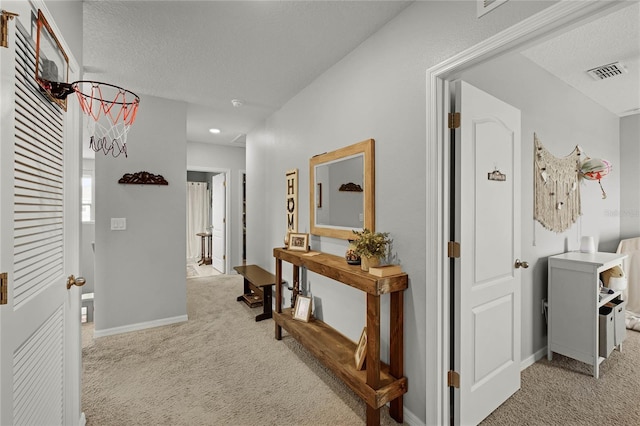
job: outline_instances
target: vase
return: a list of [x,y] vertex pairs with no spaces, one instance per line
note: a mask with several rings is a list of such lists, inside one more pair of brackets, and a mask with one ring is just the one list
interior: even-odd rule
[[357,253],[355,250],[355,245],[353,240],[349,240],[349,244],[345,254],[345,258],[348,264],[353,265],[360,265],[361,263],[361,258]]
[[364,257],[364,255],[361,259],[361,270],[368,272],[370,267],[374,267],[379,265],[380,263],[380,259],[376,257]]

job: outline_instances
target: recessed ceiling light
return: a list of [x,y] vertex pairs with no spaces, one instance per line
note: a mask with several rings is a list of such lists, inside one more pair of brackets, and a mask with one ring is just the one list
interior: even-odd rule
[[213,134],[219,134],[221,132],[220,129],[215,128],[211,128],[210,130],[209,128],[209,132]]

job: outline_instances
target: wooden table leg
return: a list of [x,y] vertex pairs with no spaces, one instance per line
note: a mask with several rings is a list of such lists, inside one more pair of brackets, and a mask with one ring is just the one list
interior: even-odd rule
[[203,235],[200,235],[201,239],[201,257],[198,263],[200,266],[204,264],[205,260],[205,239]]
[[298,265],[293,265],[292,271],[293,277],[292,304],[291,308],[293,309],[295,306],[295,302],[297,298],[297,297],[300,293],[300,273],[299,269],[300,269]]
[[[404,376],[404,355],[403,322],[404,292],[391,292],[390,315],[390,374],[398,379]],[[400,396],[390,402],[390,416],[399,423],[403,423],[403,396]]]
[[[282,259],[276,259],[275,264],[275,278],[276,294],[276,298],[275,305],[277,313],[282,313]],[[275,337],[278,341],[282,339],[282,328],[274,320],[275,328]]]
[[263,313],[256,316],[254,321],[258,322],[263,320],[272,318],[272,291],[271,286],[263,286]]
[[[378,296],[367,293],[367,318],[366,322],[367,330],[367,347],[366,368],[367,385],[374,390],[380,389],[380,296]],[[366,416],[366,421],[367,425],[380,425],[380,409],[371,407],[367,405]]]

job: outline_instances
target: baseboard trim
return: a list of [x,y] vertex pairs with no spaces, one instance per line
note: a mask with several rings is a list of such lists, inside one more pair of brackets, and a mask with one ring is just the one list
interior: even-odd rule
[[520,367],[521,371],[522,371],[529,367],[539,360],[546,356],[547,351],[547,347],[546,346],[536,352],[535,353],[524,360],[521,361],[521,365]]
[[182,315],[178,316],[156,320],[123,326],[110,328],[101,330],[94,330],[94,338],[102,337],[147,329],[182,322],[188,321],[188,315]]
[[409,410],[405,408],[404,408],[403,412],[404,418],[404,424],[411,426],[425,426],[425,423],[421,420],[413,413]]

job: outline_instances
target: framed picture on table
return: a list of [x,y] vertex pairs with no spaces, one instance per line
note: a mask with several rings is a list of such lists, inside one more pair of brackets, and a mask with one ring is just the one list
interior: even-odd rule
[[293,251],[297,251],[308,252],[309,234],[303,233],[289,233],[288,238],[289,238],[288,243],[288,249]]

